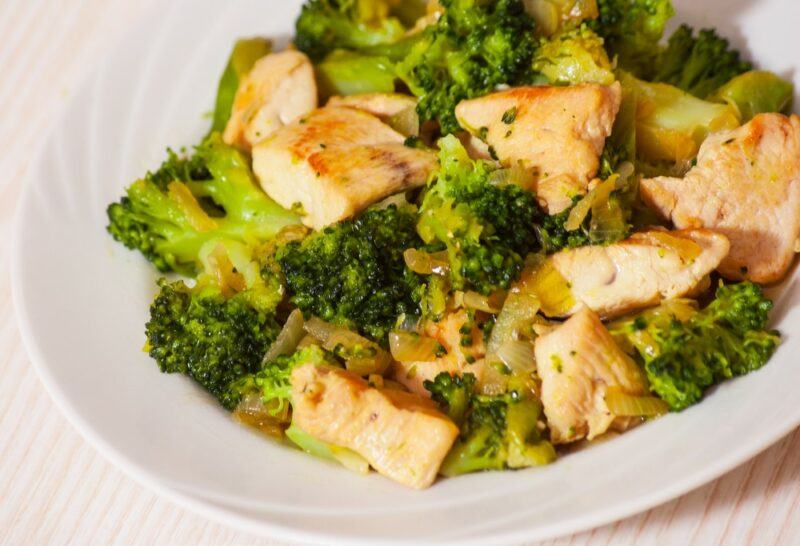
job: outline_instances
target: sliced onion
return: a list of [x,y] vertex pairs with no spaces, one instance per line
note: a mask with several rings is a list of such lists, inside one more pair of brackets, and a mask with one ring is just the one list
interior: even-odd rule
[[442,347],[438,341],[433,338],[412,333],[397,331],[389,333],[389,340],[390,350],[393,358],[399,362],[429,362],[438,358],[437,353],[441,351]]
[[294,309],[289,315],[282,329],[262,360],[262,365],[272,361],[279,356],[292,354],[296,349],[298,344],[305,334],[303,314],[299,309]]
[[493,314],[499,313],[502,307],[505,294],[501,292],[496,292],[489,296],[485,296],[473,291],[468,291],[463,294],[462,302],[464,307],[481,311]]
[[446,251],[433,253],[429,253],[412,248],[404,250],[403,256],[405,263],[413,272],[424,275],[436,274],[437,275],[444,275],[448,273],[450,269],[449,259]]
[[288,414],[289,410],[288,405],[285,405],[284,411],[278,415],[271,414],[258,394],[249,394],[244,397],[233,411],[233,418],[238,422],[256,429],[264,433],[274,437],[282,437],[284,427],[283,423],[288,422],[289,418]]
[[555,267],[551,259],[547,259],[522,282],[527,282],[531,291],[536,294],[541,304],[541,310],[547,316],[562,316],[568,313],[575,305],[575,300],[570,285],[559,271]]
[[643,243],[673,251],[684,261],[692,261],[700,255],[702,250],[699,244],[688,238],[674,235],[666,231],[651,230],[646,232],[640,232],[633,235],[630,239]]
[[513,289],[506,299],[500,312],[497,316],[487,347],[487,353],[496,353],[500,346],[509,341],[515,340],[530,327],[540,308],[539,298],[524,285],[520,285]]
[[535,357],[533,345],[530,342],[521,340],[508,340],[493,354],[514,372],[531,372],[535,367]]
[[167,190],[169,199],[177,204],[193,229],[200,232],[206,232],[216,229],[218,226],[217,222],[204,211],[197,200],[191,192],[186,184],[177,181],[169,183]]
[[419,135],[420,125],[420,120],[415,106],[411,106],[390,117],[388,121],[388,125],[404,136],[407,137]]
[[322,320],[317,317],[312,317],[307,321],[305,321],[304,328],[307,332],[319,340],[320,342],[325,343],[331,335],[340,329],[340,328]]
[[579,229],[595,203],[607,200],[616,187],[616,183],[620,175],[614,174],[607,179],[598,184],[573,207],[564,226],[567,231],[573,231]]
[[667,403],[657,397],[649,396],[638,396],[627,394],[617,387],[610,387],[606,390],[605,397],[605,401],[609,411],[615,416],[624,417],[651,417],[665,414],[669,411],[669,407]]
[[345,366],[347,370],[361,376],[376,374],[382,375],[388,368],[391,363],[391,356],[377,344],[355,333],[345,329],[341,329],[333,334],[323,343],[323,347],[345,360]]
[[536,178],[533,170],[525,168],[521,165],[517,164],[509,167],[495,170],[490,173],[489,180],[490,184],[497,186],[515,185],[528,190],[533,188]]

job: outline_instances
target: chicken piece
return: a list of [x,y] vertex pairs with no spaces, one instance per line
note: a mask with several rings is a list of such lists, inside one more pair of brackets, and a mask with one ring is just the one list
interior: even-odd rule
[[783,278],[792,261],[800,234],[800,116],[787,117],[779,114],[761,114],[737,129],[710,135],[701,146],[696,164],[683,179],[664,177],[642,180],[640,190],[644,201],[679,228],[703,227],[720,232],[730,239],[731,251],[718,268],[723,276],[736,280],[748,279],[760,283],[774,282]]
[[[525,167],[536,171],[540,182],[552,177],[566,175],[574,179],[582,194],[599,169],[599,159],[606,139],[610,134],[621,103],[621,88],[618,82],[610,86],[587,84],[565,87],[551,87],[547,86],[514,88],[473,99],[462,101],[456,108],[456,115],[461,125],[472,133],[481,136],[490,146],[497,158],[506,166],[521,162]],[[540,197],[549,209],[549,197]]]
[[612,318],[634,310],[658,304],[661,300],[685,296],[707,287],[707,275],[717,267],[729,251],[729,242],[725,236],[708,230],[699,229],[672,232],[653,230],[634,234],[627,240],[607,246],[589,246],[562,251],[549,257],[534,275],[541,275],[534,285],[548,287],[541,294],[543,312],[549,316],[570,316],[585,305],[604,318]]
[[459,433],[457,426],[438,410],[432,401],[415,394],[393,389],[381,389],[370,387],[366,381],[351,372],[330,366],[307,364],[294,369],[291,376],[292,392],[293,424],[315,438],[328,443],[349,448],[363,456],[381,474],[407,486],[418,489],[428,487],[434,480],[441,464]]
[[298,204],[302,207],[304,224],[317,229],[355,215],[369,205],[392,194],[423,185],[437,165],[436,155],[429,151],[403,146],[404,137],[369,113],[346,107],[325,107],[314,111],[303,119],[279,129],[276,133],[253,148],[253,169],[265,192],[281,205],[289,209]]
[[223,139],[227,144],[234,145],[249,151],[253,145],[272,134],[281,126],[294,122],[317,107],[317,90],[313,67],[307,56],[297,50],[287,50],[270,54],[258,60],[239,85],[232,107],[231,115],[223,134]]
[[[499,373],[484,362],[486,350],[481,329],[474,323],[469,326],[469,334],[462,334],[461,329],[469,320],[466,312],[462,309],[448,314],[438,322],[426,321],[423,334],[437,340],[446,351],[446,355],[431,361],[422,361],[394,362],[392,369],[392,377],[411,391],[426,397],[430,395],[423,383],[427,380],[434,380],[439,373],[446,372],[452,374],[472,373],[476,378],[477,384],[481,390],[490,389],[496,386]],[[469,341],[462,346],[462,340]]]
[[608,409],[605,400],[606,390],[610,387],[619,388],[623,393],[636,396],[643,396],[648,394],[648,382],[641,368],[619,348],[597,315],[587,307],[583,307],[560,326],[536,339],[535,348],[538,374],[541,380],[541,399],[550,430],[550,436],[553,443],[567,443],[586,437],[590,440],[612,428],[622,431],[636,421],[632,419],[615,417]]
[[407,95],[396,93],[367,93],[345,96],[334,96],[329,99],[326,106],[336,106],[353,108],[370,113],[385,122],[404,111],[415,108],[417,103],[413,97]]

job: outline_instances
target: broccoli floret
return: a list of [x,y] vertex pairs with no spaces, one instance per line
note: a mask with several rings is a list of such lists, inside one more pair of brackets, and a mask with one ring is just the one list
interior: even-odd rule
[[561,32],[549,38],[543,38],[540,42],[534,57],[532,66],[534,70],[542,74],[553,84],[575,84],[589,82],[609,85],[615,81],[613,67],[604,48],[604,40],[585,24],[578,28]]
[[[589,218],[587,218],[578,229],[569,231],[566,229],[565,225],[574,205],[555,215],[546,215],[542,217],[539,233],[542,241],[542,247],[548,255],[564,249],[581,247],[590,244],[589,233]],[[574,199],[575,203],[580,200],[580,196]]]
[[707,388],[726,379],[745,374],[764,366],[780,342],[779,333],[766,329],[772,302],[766,298],[758,285],[748,282],[719,287],[714,300],[703,310],[674,312],[669,306],[664,313],[659,308],[610,324],[611,332],[625,344],[634,347],[643,361],[652,391],[666,401],[673,411],[679,411],[698,402]]
[[249,394],[256,394],[260,396],[265,409],[272,417],[281,418],[285,425],[291,421],[288,410],[291,404],[291,373],[295,368],[309,363],[318,364],[339,365],[335,358],[329,353],[317,345],[309,345],[289,355],[280,356],[270,362],[264,363],[262,367],[254,373],[248,373],[231,382],[226,391],[226,400],[230,406],[234,406],[245,396]]
[[499,288],[508,288],[520,272],[526,255],[539,249],[541,245],[537,225],[542,214],[533,193],[514,184],[498,185],[492,183],[492,176],[499,169],[491,162],[470,159],[465,149],[453,135],[440,140],[440,169],[436,181],[425,196],[420,211],[420,218],[417,229],[425,244],[443,246],[448,252],[452,287],[456,289],[471,289],[487,295]]
[[300,223],[297,215],[280,207],[260,189],[255,181],[245,156],[235,149],[223,143],[218,133],[213,133],[196,150],[195,155],[190,158],[181,158],[172,152],[160,169],[131,185],[120,202],[109,205],[107,212],[109,219],[108,230],[114,238],[130,249],[138,250],[162,272],[174,271],[193,276],[201,270],[200,252],[204,245],[213,240],[235,241],[256,244],[270,239],[285,226]]
[[442,465],[440,472],[448,477],[476,471],[511,469],[547,464],[555,459],[555,452],[551,444],[541,438],[538,427],[542,409],[539,401],[515,391],[505,394],[492,396],[475,394],[475,375],[452,376],[443,371],[433,381],[427,380],[424,385],[431,393],[432,397],[460,427],[461,433]]
[[443,134],[459,131],[459,125],[455,117],[454,108],[461,100],[487,94],[500,84],[514,85],[524,83],[532,77],[531,62],[536,46],[536,39],[533,31],[535,24],[531,16],[526,13],[522,0],[499,0],[490,2],[471,0],[439,0],[444,11],[436,22],[428,26],[415,37],[413,46],[397,67],[397,73],[419,99],[417,110],[421,121],[438,121]]
[[150,308],[150,318],[146,325],[148,352],[156,361],[163,372],[187,374],[215,397],[228,409],[232,409],[239,400],[230,395],[229,384],[245,374],[258,371],[264,354],[280,330],[273,311],[256,307],[246,291],[229,297],[214,283],[202,282],[191,288],[181,281],[171,283],[163,279],[159,281],[160,291]]
[[597,0],[599,17],[589,24],[605,41],[606,48],[611,56],[617,56],[620,67],[641,77],[646,79],[652,74],[656,59],[661,49],[659,43],[663,35],[666,23],[674,14],[674,9],[670,0]]
[[415,292],[419,289],[419,278],[404,266],[403,253],[404,249],[421,245],[415,230],[416,216],[412,210],[391,205],[384,209],[367,210],[358,218],[341,222],[312,235],[300,242],[292,242],[278,250],[278,261],[285,277],[291,300],[306,316],[315,315],[328,322],[355,329],[376,340],[383,341],[401,314],[418,314]]
[[405,29],[398,19],[388,15],[392,3],[386,0],[309,0],[304,4],[296,23],[294,44],[316,62],[335,49],[359,49],[395,42],[404,35]]
[[670,37],[666,48],[660,54],[656,63],[657,68],[653,77],[653,81],[669,83],[700,98],[705,99],[714,91],[734,77],[750,70],[751,64],[740,59],[739,52],[731,48],[727,40],[721,37],[712,29],[702,29],[695,38],[692,28],[682,24]]

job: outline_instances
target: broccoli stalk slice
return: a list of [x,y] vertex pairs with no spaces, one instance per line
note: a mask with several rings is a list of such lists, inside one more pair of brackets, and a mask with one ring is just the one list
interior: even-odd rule
[[271,43],[267,39],[255,37],[257,38],[241,39],[236,42],[229,58],[228,62],[219,82],[210,132],[223,132],[230,117],[235,96],[240,82],[252,68],[256,61],[271,52]]
[[635,348],[644,365],[652,391],[668,403],[672,411],[680,411],[698,402],[709,387],[725,379],[746,374],[764,366],[781,341],[778,332],[766,329],[772,302],[765,297],[761,288],[749,281],[735,285],[720,286],[713,301],[704,309],[696,312],[672,310],[669,303],[629,318],[620,320],[610,325],[610,331],[622,344]]

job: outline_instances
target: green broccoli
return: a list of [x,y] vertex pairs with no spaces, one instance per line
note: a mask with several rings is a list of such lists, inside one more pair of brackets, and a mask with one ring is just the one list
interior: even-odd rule
[[674,9],[670,0],[597,0],[599,17],[589,24],[605,41],[606,48],[611,56],[617,56],[620,67],[646,80],[651,75],[661,48],[659,44],[667,22],[674,14]]
[[160,291],[150,307],[150,317],[146,325],[147,349],[162,371],[168,373],[182,373],[188,375],[214,396],[228,409],[233,409],[239,399],[230,395],[229,384],[242,376],[259,370],[262,358],[280,330],[273,309],[258,306],[246,291],[229,296],[215,282],[200,282],[191,288],[182,281],[170,282],[162,278],[159,282]]
[[542,38],[533,58],[533,69],[546,77],[553,84],[575,84],[589,82],[609,85],[615,81],[613,66],[604,48],[604,41],[588,25],[584,24],[577,28],[561,32],[549,38]]
[[609,329],[622,345],[635,349],[643,362],[652,391],[668,403],[672,411],[679,411],[698,402],[707,388],[726,379],[745,374],[764,366],[781,341],[778,332],[766,330],[772,302],[766,298],[758,285],[748,282],[733,285],[721,286],[717,289],[715,299],[704,309],[697,311],[668,302],[657,308],[611,324]]
[[298,49],[306,53],[315,61],[319,61],[335,49],[359,49],[396,42],[405,34],[405,28],[397,18],[389,16],[391,2],[384,0],[308,0],[303,6],[295,25],[296,29],[294,42]]
[[553,461],[556,457],[555,450],[549,442],[541,438],[538,426],[542,409],[541,404],[538,400],[515,391],[500,395],[490,396],[475,394],[475,377],[471,373],[456,377],[444,372],[436,376],[433,381],[427,380],[423,383],[431,396],[460,427],[461,433],[442,465],[440,472],[447,477],[478,471],[512,469],[542,465]]
[[281,420],[285,424],[290,423],[289,410],[291,403],[291,373],[296,368],[309,363],[340,366],[336,359],[329,353],[317,345],[309,345],[298,350],[290,355],[279,356],[272,361],[264,363],[262,367],[238,378],[231,382],[225,392],[225,401],[229,407],[234,406],[245,396],[249,394],[258,394],[265,408],[270,415]]
[[277,258],[283,272],[292,303],[301,309],[306,316],[314,315],[326,321],[357,330],[373,339],[383,342],[401,314],[418,315],[417,293],[420,279],[405,266],[402,254],[406,248],[419,246],[420,242],[415,231],[416,216],[412,210],[391,205],[384,209],[368,210],[356,219],[344,221],[313,234],[301,242],[292,242],[279,249]]
[[533,193],[515,184],[498,185],[493,183],[493,176],[500,172],[494,164],[486,161],[470,159],[465,149],[453,135],[440,140],[440,169],[434,185],[430,187],[422,202],[417,229],[423,241],[435,250],[446,249],[449,257],[452,288],[463,290],[471,289],[487,295],[499,288],[508,288],[522,269],[525,255],[541,248],[538,226],[542,214]]
[[162,272],[174,271],[193,276],[201,270],[200,251],[210,241],[236,241],[254,245],[272,238],[283,228],[301,222],[297,215],[280,207],[258,187],[245,156],[234,148],[223,143],[218,133],[213,133],[196,150],[195,155],[190,158],[182,158],[170,151],[168,158],[159,170],[132,184],[120,202],[111,204],[107,210],[109,221],[108,230],[114,238],[130,249],[138,250]]
[[734,106],[740,115],[743,123],[750,120],[759,113],[778,112],[786,113],[790,108],[794,92],[794,87],[791,83],[768,71],[750,71],[733,78],[715,91],[709,98],[709,100],[728,103]]
[[498,0],[490,2],[479,0],[439,0],[444,10],[437,22],[428,26],[417,35],[410,50],[397,65],[397,73],[419,100],[417,110],[421,121],[437,121],[443,134],[452,133],[460,129],[454,113],[455,106],[462,100],[487,94],[501,84],[515,85],[528,82],[532,76],[531,63],[536,46],[534,31],[535,21],[525,11],[522,0]]
[[738,51],[729,47],[728,41],[721,37],[712,29],[702,29],[695,38],[692,28],[686,25],[682,25],[670,36],[667,47],[658,55],[652,81],[669,83],[702,99],[706,99],[711,93],[734,77],[750,70],[751,66],[748,62],[741,60]]

